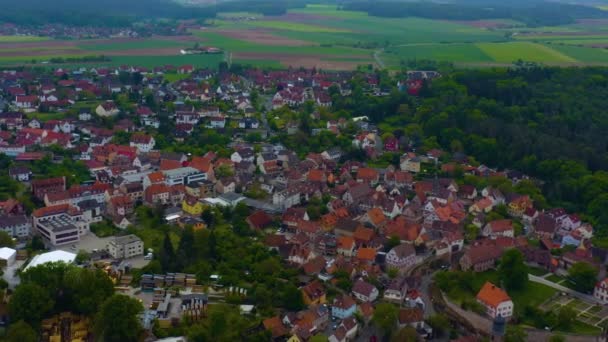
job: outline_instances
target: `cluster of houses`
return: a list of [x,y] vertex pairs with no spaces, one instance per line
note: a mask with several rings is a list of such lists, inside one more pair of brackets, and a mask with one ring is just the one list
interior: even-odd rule
[[[424,153],[406,152],[397,137],[380,138],[380,132],[364,120],[354,119],[360,126],[351,143],[373,157],[385,152],[400,153],[399,164],[381,168],[342,158],[345,152],[335,147],[319,153],[310,153],[303,158],[280,144],[232,142],[229,156],[209,152],[201,156],[159,151],[153,130],[160,126],[159,113],[144,103],[135,104],[132,114],[136,119],[121,119],[109,130],[94,123],[96,117],[114,117],[125,110],[109,98],[125,92],[150,92],[157,103],[174,103],[174,110],[167,115],[175,123],[174,138],[179,141],[191,134],[198,125],[222,131],[230,120],[236,120],[235,128],[259,129],[250,95],[253,88],[273,95],[272,106],[298,106],[311,99],[319,106],[331,106],[331,91],[348,97],[353,72],[328,73],[305,69],[277,71],[246,70],[244,75],[220,74],[187,66],[149,69],[128,67],[70,71],[58,69],[44,78],[29,71],[1,71],[0,90],[11,102],[12,111],[0,113],[0,152],[15,158],[18,163],[9,170],[10,178],[28,185],[33,197],[43,205],[28,216],[15,198],[0,203],[0,229],[21,240],[37,233],[50,246],[72,245],[89,233],[91,224],[107,220],[123,230],[133,223],[136,207],[143,205],[163,210],[168,223],[205,229],[201,215],[209,205],[237,206],[240,202],[253,209],[246,221],[253,230],[266,232],[264,244],[304,274],[301,290],[307,308],[301,312],[280,314],[262,322],[275,338],[297,336],[301,341],[332,326],[331,342],[352,340],[361,326],[354,313],[369,321],[379,300],[400,304],[399,326],[413,326],[423,337],[431,332],[424,322],[425,302],[420,278],[410,272],[424,261],[434,256],[455,262],[464,270],[480,272],[493,268],[505,249],[520,248],[527,262],[553,271],[581,261],[596,263],[590,241],[594,228],[562,209],[540,210],[527,194],[505,193],[491,186],[479,189],[472,185],[460,183],[450,176],[457,168],[472,176],[502,178],[515,184],[528,177],[516,171],[499,171],[483,166],[472,166],[465,155],[433,149]],[[45,157],[38,149],[53,145],[73,150],[93,176],[93,182],[69,185],[65,177],[34,176],[27,163]],[[514,305],[503,290],[488,282],[477,296],[490,316],[510,317]],[[61,112],[77,108],[83,93],[102,99],[94,108],[79,108],[77,118],[40,121],[26,113],[47,109]],[[115,239],[108,248],[116,258],[127,258],[145,253],[140,239],[130,236]],[[328,289],[346,280],[352,287],[332,300],[328,300]],[[408,74],[408,85],[440,76],[431,72]],[[119,82],[121,73],[142,73],[141,83],[127,84]],[[163,82],[164,71],[189,74],[188,78],[172,83]],[[480,233],[465,246],[465,228],[468,224],[476,226]],[[327,129],[338,133],[348,120],[327,121]],[[131,132],[128,143],[115,143],[116,132]],[[552,249],[573,245],[573,250],[558,257],[551,254]],[[378,88],[378,78],[367,76],[369,89]],[[216,104],[221,101],[230,105],[231,112],[223,113]],[[430,168],[438,168],[443,176],[425,176]],[[540,248],[529,245],[526,236],[540,240]],[[495,218],[496,208],[506,208],[506,217]],[[210,79],[217,76],[219,81],[212,88]]]

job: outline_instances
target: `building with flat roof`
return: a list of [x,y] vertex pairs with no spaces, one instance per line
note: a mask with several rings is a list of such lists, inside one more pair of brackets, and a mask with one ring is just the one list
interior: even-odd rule
[[36,228],[39,234],[48,242],[54,246],[76,243],[80,240],[80,230],[71,217],[66,214],[41,219],[36,221]]
[[10,266],[15,262],[16,258],[16,250],[11,248],[5,247],[1,248],[0,249],[0,263],[4,266]]
[[140,238],[135,235],[131,234],[132,235],[121,236],[117,237],[113,240],[108,243],[107,248],[110,254],[113,258],[118,259],[126,259],[145,254],[144,253],[144,247],[143,242]]

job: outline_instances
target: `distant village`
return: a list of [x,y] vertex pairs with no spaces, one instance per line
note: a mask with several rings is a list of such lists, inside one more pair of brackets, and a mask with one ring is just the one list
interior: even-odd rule
[[[138,67],[59,69],[41,72],[25,69],[0,71],[0,152],[12,160],[7,175],[24,186],[35,207],[27,209],[17,195],[0,202],[0,228],[16,240],[16,248],[0,248],[0,258],[9,268],[16,264],[28,268],[23,247],[36,235],[50,251],[33,257],[30,265],[53,261],[75,262],[76,254],[92,236],[91,227],[105,221],[121,231],[138,224],[136,211],[141,205],[161,211],[166,224],[212,230],[201,216],[206,208],[247,206],[252,212],[245,221],[270,251],[274,250],[289,267],[300,271],[302,282],[300,288],[307,309],[264,318],[260,329],[270,330],[273,340],[305,341],[322,332],[332,341],[349,341],[378,334],[368,326],[379,302],[395,303],[399,309],[395,325],[414,328],[420,338],[431,338],[434,329],[426,322],[433,305],[424,273],[418,271],[439,260],[445,269],[481,272],[494,269],[505,251],[518,248],[528,264],[559,275],[580,261],[599,267],[606,258],[606,250],[592,246],[593,227],[575,214],[560,208],[542,208],[526,193],[500,191],[499,186],[466,184],[456,180],[455,173],[480,179],[497,179],[513,190],[521,182],[539,182],[516,170],[500,170],[478,163],[464,153],[432,149],[422,151],[411,148],[407,141],[382,131],[365,117],[323,120],[319,110],[331,110],[334,96],[351,97],[354,73],[364,80],[365,93],[379,97],[388,95],[373,72],[334,72],[304,69],[272,71],[245,69],[241,73],[221,72],[186,65],[151,68]],[[209,295],[191,274],[145,274],[138,288],[154,293],[154,307],[145,311],[168,326],[173,315],[197,315],[208,306]],[[317,123],[311,134],[347,135],[351,148],[363,151],[363,161],[349,160],[345,149],[336,146],[302,156],[271,137],[296,134],[302,129],[299,120],[270,118],[265,114],[283,110],[297,110],[308,103],[315,107],[309,118]],[[145,264],[156,257],[139,236],[118,234],[104,244],[88,251],[115,266]],[[199,155],[168,149],[159,132],[167,124],[176,145],[185,142],[200,129],[231,136],[224,151],[210,150]],[[476,297],[486,310],[483,317],[510,319],[515,306],[500,284],[486,283]],[[68,157],[57,150],[69,151],[72,159],[88,168],[90,180],[79,184],[70,183],[70,174],[51,176],[34,172],[31,164],[45,159],[56,165]],[[416,71],[404,74],[397,88],[414,96],[441,74],[436,72]],[[594,298],[599,303],[608,303],[607,286],[599,284]],[[387,153],[399,154],[397,163],[379,166],[377,160]],[[123,280],[117,279],[116,286],[128,292],[131,278],[125,270]],[[18,284],[18,276],[3,272],[11,288]],[[343,279],[353,283],[349,290],[334,290]],[[187,290],[181,295],[167,289],[175,284]],[[252,133],[263,138],[257,142],[242,138]],[[176,81],[167,81],[166,75],[180,75]],[[268,121],[285,121],[271,128]]]

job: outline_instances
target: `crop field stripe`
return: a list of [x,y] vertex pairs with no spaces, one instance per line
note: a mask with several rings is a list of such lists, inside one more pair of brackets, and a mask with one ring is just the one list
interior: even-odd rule
[[47,41],[51,39],[49,37],[29,36],[6,36],[0,35],[0,44],[3,43],[9,43],[28,42],[32,42]]
[[490,62],[495,60],[474,44],[423,44],[421,45],[413,45],[401,46],[387,51],[396,56],[398,61],[400,60],[415,59],[430,59],[442,61],[465,62],[479,62],[481,61]]
[[320,26],[300,23],[280,21],[264,20],[266,21],[252,21],[248,24],[255,27],[267,28],[272,29],[283,30],[287,30],[301,32],[326,32],[330,33],[347,32],[352,32],[349,30],[343,29],[326,26]]
[[547,46],[529,42],[511,42],[507,43],[478,43],[476,44],[480,49],[497,62],[504,62],[509,63],[519,59],[535,62],[560,62],[575,63],[577,60],[569,56],[563,54]]
[[608,51],[604,49],[585,47],[581,47],[570,45],[552,45],[551,48],[564,54],[568,55],[576,59],[581,62],[588,63],[608,63]]

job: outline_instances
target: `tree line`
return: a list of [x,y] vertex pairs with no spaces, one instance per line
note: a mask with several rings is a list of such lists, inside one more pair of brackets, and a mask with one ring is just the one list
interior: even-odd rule
[[389,1],[361,0],[363,1],[353,1],[345,3],[341,6],[344,10],[363,11],[373,16],[386,17],[419,17],[431,19],[456,20],[508,19],[520,21],[531,27],[540,26],[561,25],[573,23],[578,19],[585,18],[606,18],[608,14],[596,8],[575,4],[567,4],[555,2],[537,1],[517,1],[513,2],[485,1],[462,1],[455,3]]

